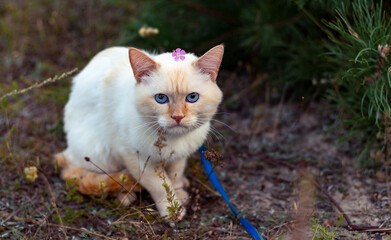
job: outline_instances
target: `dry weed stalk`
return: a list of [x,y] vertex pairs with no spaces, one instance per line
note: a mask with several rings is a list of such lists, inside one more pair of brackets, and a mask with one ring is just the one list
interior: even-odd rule
[[73,70],[63,73],[60,76],[56,75],[53,77],[47,79],[42,82],[38,82],[34,84],[29,87],[19,90],[16,89],[8,93],[7,93],[0,97],[0,101],[10,96],[22,94],[33,89],[42,87],[43,86],[47,84],[56,82],[57,81],[67,77],[71,75],[77,71],[78,69],[79,68],[74,68]]
[[[165,143],[166,139],[164,135],[164,131],[162,129],[158,129],[158,138],[154,144],[158,149],[159,153],[160,161],[160,168],[157,166],[155,169],[156,174],[163,180],[163,184],[162,185],[164,188],[167,194],[167,202],[168,200],[170,206],[166,207],[169,209],[167,209],[169,214],[168,219],[172,221],[176,224],[178,220],[184,209],[176,199],[175,201],[175,194],[174,189],[171,188],[167,182],[164,169],[165,165],[165,159],[163,159],[162,154],[162,149],[168,145]],[[171,152],[170,156],[175,153]]]
[[296,218],[294,222],[294,226],[291,240],[299,240],[306,239],[310,231],[310,218],[314,208],[313,202],[315,189],[313,183],[306,178],[302,177],[300,180],[298,187],[299,191],[299,196],[297,205],[295,205],[296,214]]

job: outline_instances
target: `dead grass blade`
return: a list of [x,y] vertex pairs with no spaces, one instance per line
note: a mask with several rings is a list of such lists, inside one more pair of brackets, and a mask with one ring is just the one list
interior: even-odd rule
[[[51,204],[55,210],[60,223],[60,226],[64,226],[63,223],[62,218],[58,209],[56,202],[56,198],[53,190],[48,180],[44,174],[44,170],[43,172],[40,168],[38,168],[41,173],[42,176],[44,180],[48,187],[51,197]],[[68,237],[64,228],[61,228],[66,240],[68,240]]]
[[[60,225],[48,222],[42,221],[37,221],[32,219],[28,219],[15,216],[12,216],[11,218],[16,221],[22,221],[27,223],[31,223],[39,225],[45,225],[53,227],[58,227],[64,230],[65,231],[64,229],[77,231],[82,232],[89,234],[107,239],[113,240],[117,240],[116,239],[100,234],[83,229],[62,225]],[[0,215],[2,217],[6,217],[9,215],[1,212]]]
[[79,68],[74,68],[73,70],[63,73],[60,76],[56,75],[53,77],[47,79],[42,82],[33,84],[29,87],[19,90],[16,89],[8,93],[7,93],[0,97],[0,101],[10,96],[22,94],[33,89],[42,87],[43,86],[47,84],[52,83],[67,77],[71,75],[77,71],[78,69]]

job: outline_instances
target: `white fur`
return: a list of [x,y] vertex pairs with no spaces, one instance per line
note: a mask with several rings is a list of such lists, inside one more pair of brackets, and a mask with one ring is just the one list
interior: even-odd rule
[[[168,163],[182,161],[195,151],[205,140],[210,127],[210,120],[221,100],[222,95],[215,82],[211,81],[207,75],[201,73],[192,63],[198,59],[195,55],[187,54],[184,61],[174,61],[170,53],[158,55],[148,55],[160,66],[158,71],[148,76],[144,77],[142,83],[137,83],[134,77],[129,60],[128,48],[122,47],[114,47],[105,50],[96,55],[86,67],[74,78],[72,89],[69,100],[65,108],[65,116],[64,120],[68,146],[64,153],[66,157],[71,163],[94,172],[101,172],[94,165],[83,159],[88,156],[94,163],[107,172],[116,172],[127,168],[135,179],[151,178],[152,170],[163,159]],[[184,120],[183,125],[188,127],[172,127],[176,121],[167,117],[159,117],[158,124],[166,130],[166,142],[167,146],[162,149],[163,154],[159,155],[159,150],[154,144],[158,137],[157,131],[146,123],[146,119],[137,107],[141,96],[146,96],[164,92],[168,88],[166,76],[174,69],[182,69],[187,78],[193,78],[188,84],[188,91],[216,95],[216,102],[210,105],[206,104],[204,109],[200,109],[198,113],[207,115],[207,119],[203,121],[201,126],[194,126],[197,117]],[[155,201],[165,201],[161,193],[161,186],[153,186],[146,181],[139,181],[152,195]],[[159,206],[158,202],[158,209],[162,215],[167,215],[166,205]],[[144,169],[147,158],[150,166]],[[156,189],[160,194],[152,194]],[[175,186],[175,180],[170,179]],[[156,107],[163,107],[156,103]]]

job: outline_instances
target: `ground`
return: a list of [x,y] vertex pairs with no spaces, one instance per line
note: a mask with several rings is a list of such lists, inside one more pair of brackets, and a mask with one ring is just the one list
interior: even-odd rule
[[[54,153],[64,148],[65,142],[61,127],[62,107],[49,102],[43,103],[34,99],[45,91],[45,87],[18,97],[18,104],[3,109],[1,130],[2,136],[2,152],[0,200],[1,237],[15,239],[23,237],[37,239],[75,237],[82,238],[95,237],[84,232],[85,230],[113,238],[144,239],[251,239],[238,223],[223,200],[213,189],[203,171],[199,157],[193,154],[186,173],[190,180],[191,201],[187,208],[187,216],[174,227],[160,221],[148,193],[144,192],[131,208],[120,207],[113,199],[82,196],[66,187],[51,161]],[[347,147],[335,145],[333,135],[328,129],[331,117],[315,103],[304,108],[299,105],[283,103],[272,106],[260,103],[257,107],[259,111],[237,110],[222,106],[214,122],[214,132],[208,140],[208,148],[216,147],[223,156],[222,166],[216,166],[216,171],[234,206],[269,239],[290,239],[295,232],[300,211],[300,182],[303,178],[296,169],[290,168],[273,159],[285,161],[303,170],[315,179],[333,196],[355,224],[389,226],[390,222],[388,204],[387,187],[381,174],[376,175],[373,170],[359,171]],[[328,239],[322,236],[335,234],[337,239],[388,239],[377,233],[355,232],[345,230],[346,222],[338,223],[340,215],[328,198],[313,187],[314,193],[305,193],[312,196],[312,207],[306,210],[313,230],[308,232],[309,236],[318,235],[320,239]],[[24,178],[23,169],[28,166],[38,166],[38,179],[31,183]],[[60,225],[59,215],[64,225],[74,229],[62,229],[47,223]],[[312,233],[317,229],[325,229],[327,233]],[[62,84],[68,85],[69,79]],[[54,92],[57,86],[51,86]]]
[[[213,129],[207,142],[207,148],[215,149],[224,156],[215,170],[233,205],[268,239],[390,239],[389,235],[369,232],[348,230],[345,219],[340,221],[341,214],[331,200],[310,182],[306,176],[319,183],[335,200],[351,219],[354,224],[379,226],[386,228],[390,226],[390,187],[387,181],[389,177],[383,168],[362,168],[356,164],[355,153],[356,143],[337,144],[337,140],[344,130],[337,128],[338,114],[324,107],[328,104],[321,99],[311,100],[304,99],[284,101],[285,97],[281,90],[272,88],[262,80],[267,76],[222,69],[218,82],[224,93],[224,100],[213,122]],[[199,157],[195,153],[190,159],[186,173],[191,183],[189,190],[191,196],[186,217],[173,227],[160,219],[148,194],[144,191],[131,207],[121,207],[114,199],[82,196],[69,185],[60,179],[58,171],[52,163],[53,155],[66,147],[62,119],[63,111],[70,89],[71,78],[68,77],[22,94],[8,97],[0,101],[0,239],[111,239],[252,239],[236,220],[226,204],[213,188],[203,171]],[[0,40],[0,55],[5,67],[0,69],[0,97],[14,89],[21,89],[52,76],[77,68],[81,69],[98,50],[111,45],[111,39],[119,38],[115,28],[101,27],[93,30],[85,28],[77,16],[84,14],[91,20],[100,16],[117,24],[121,15],[132,13],[133,8],[118,10],[107,5],[108,11],[102,11],[83,1],[56,2],[38,7],[9,1],[2,8],[2,32],[7,39]],[[23,169],[31,166],[38,167],[37,179],[32,182],[27,180]],[[67,4],[78,4],[72,12]],[[95,44],[97,39],[105,39]]]

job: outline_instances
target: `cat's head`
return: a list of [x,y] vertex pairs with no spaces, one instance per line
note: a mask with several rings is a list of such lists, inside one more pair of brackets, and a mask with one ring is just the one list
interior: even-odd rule
[[210,121],[217,109],[222,99],[222,93],[216,83],[216,79],[223,55],[224,51],[223,45],[218,45],[210,50],[202,56],[198,58],[193,54],[186,54],[184,60],[175,61],[171,52],[153,56],[134,48],[129,48],[129,57],[136,82],[136,99],[137,109],[144,118],[146,124],[155,128],[160,128],[169,135],[180,135],[186,133],[195,129]]

